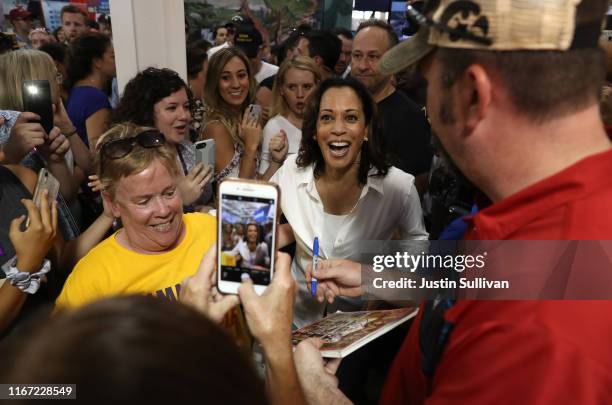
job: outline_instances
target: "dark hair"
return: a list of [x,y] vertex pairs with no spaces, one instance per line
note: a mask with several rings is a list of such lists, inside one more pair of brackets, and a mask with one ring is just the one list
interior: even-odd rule
[[76,82],[85,78],[92,73],[92,64],[95,59],[102,58],[107,49],[111,44],[111,40],[107,35],[96,32],[86,33],[76,38],[69,48],[69,61],[67,65],[67,71],[69,83],[69,88],[73,87]]
[[58,36],[60,30],[63,30],[63,26],[58,26],[57,28],[53,30],[53,35],[58,42],[60,41],[59,37]]
[[93,29],[98,30],[100,29],[100,27],[99,23],[93,20],[88,19],[86,23],[86,26]]
[[182,403],[196,401],[215,403],[234,403],[267,404],[264,388],[248,358],[222,329],[196,310],[176,302],[147,296],[125,296],[102,300],[73,311],[60,314],[22,340],[14,339],[12,350],[16,350],[19,361],[4,365],[9,368],[2,380],[17,383],[59,383],[68,382],[76,384],[78,398],[82,400],[94,400],[106,403],[117,400]]
[[337,27],[332,30],[334,34],[343,36],[344,37],[348,39],[353,39],[354,36],[353,35],[351,31],[343,27]]
[[388,39],[388,49],[390,49],[398,43],[398,38],[396,33],[391,25],[384,21],[376,19],[370,19],[362,22],[359,26],[356,32],[359,33],[359,31],[368,27],[376,27],[381,29],[385,31],[387,35]]
[[18,49],[18,47],[15,36],[7,34],[0,32],[0,54],[11,51],[17,49]]
[[189,79],[195,79],[199,73],[203,70],[203,64],[207,59],[207,52],[202,49],[202,48],[191,46],[186,49],[187,63],[187,73]]
[[190,48],[197,48],[201,49],[205,52],[207,52],[212,46],[212,44],[208,41],[204,39],[200,39],[190,42],[188,42],[187,47]]
[[107,14],[103,13],[104,14],[100,14],[97,20],[98,23],[101,24],[105,24],[110,25],[111,23],[111,16]]
[[332,71],[334,68],[339,58],[341,52],[342,44],[341,40],[329,30],[318,30],[309,32],[306,37],[309,41],[309,53],[311,58],[318,56],[323,59],[323,64]]
[[600,48],[571,50],[567,51],[521,51],[499,52],[438,48],[437,54],[441,62],[441,79],[443,89],[449,90],[470,65],[479,64],[489,71],[494,71],[502,80],[514,107],[535,122],[544,122],[580,110],[599,100],[600,92],[606,74],[603,52]]
[[383,136],[382,125],[378,118],[377,106],[367,89],[358,81],[350,77],[345,79],[335,77],[324,81],[309,98],[304,114],[301,144],[297,159],[297,166],[303,168],[314,164],[314,175],[316,179],[324,173],[325,163],[316,138],[318,117],[321,100],[326,91],[333,88],[347,87],[352,89],[358,97],[362,105],[368,131],[368,141],[362,143],[361,158],[359,165],[358,179],[361,184],[366,184],[369,170],[374,167],[377,171],[376,176],[385,176],[388,172],[389,164],[386,163],[383,152]]
[[89,18],[88,14],[81,8],[75,5],[70,4],[63,7],[60,12],[60,21],[64,22],[63,21],[63,15],[66,13],[76,14],[80,14],[84,16],[86,23]]
[[48,54],[52,57],[54,61],[62,64],[66,64],[66,57],[68,52],[68,48],[65,44],[61,43],[54,42],[52,43],[46,43],[41,46],[38,50]]
[[128,82],[124,89],[124,93],[118,105],[112,114],[112,123],[131,122],[141,126],[146,126],[155,127],[155,119],[154,106],[161,100],[182,89],[186,90],[190,105],[193,105],[193,97],[187,85],[180,77],[177,73],[169,69],[164,69],[148,68],[138,74]]
[[223,28],[227,30],[229,28],[225,25],[218,25],[220,26],[216,26],[213,31],[213,35],[212,38],[215,39],[216,39],[217,33],[217,31],[222,28]]

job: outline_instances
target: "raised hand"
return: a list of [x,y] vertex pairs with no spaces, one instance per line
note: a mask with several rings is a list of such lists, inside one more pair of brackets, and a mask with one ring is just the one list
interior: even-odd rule
[[318,280],[317,291],[317,298],[320,303],[326,300],[331,304],[337,296],[357,297],[362,294],[361,281],[361,264],[348,260],[340,259],[338,260],[323,260],[319,262],[315,273],[312,272],[312,265],[308,264],[305,271],[305,276],[308,288],[310,288],[313,275]]
[[293,315],[293,309],[296,291],[296,285],[290,271],[291,259],[289,255],[282,253],[277,253],[275,264],[275,273],[272,281],[261,296],[257,295],[250,279],[243,281],[238,290],[239,295],[245,311],[246,318],[250,331],[261,343],[265,351],[284,350],[290,350],[291,344],[291,327]]
[[289,146],[286,132],[282,128],[279,133],[272,137],[269,144],[269,149],[271,157],[271,160],[277,163],[282,163],[285,159],[287,155]]
[[235,295],[228,295],[224,296],[216,289],[216,244],[213,244],[203,258],[196,274],[187,278],[182,282],[179,299],[183,303],[189,305],[200,311],[217,323],[221,322],[226,313],[238,304],[240,299]]
[[9,138],[3,148],[5,156],[5,163],[18,164],[29,152],[45,143],[46,133],[40,123],[40,116],[30,112],[24,112],[20,114],[11,130]]
[[40,152],[50,161],[55,163],[59,163],[63,162],[65,154],[70,150],[70,144],[68,140],[60,131],[59,127],[54,127],[51,131],[48,136],[47,143],[39,147]]
[[34,272],[38,270],[42,261],[52,246],[56,236],[58,224],[57,205],[56,201],[49,203],[47,190],[44,190],[41,199],[41,205],[40,209],[30,200],[22,199],[21,202],[26,207],[30,221],[29,227],[23,232],[20,227],[27,217],[24,215],[12,220],[9,232],[9,237],[17,255],[17,266],[20,271],[29,272]]
[[262,136],[263,132],[259,120],[254,118],[245,110],[240,128],[240,135],[244,142],[246,150],[250,152],[255,152],[259,147],[262,141]]
[[212,179],[213,173],[213,169],[211,165],[206,166],[202,163],[197,163],[187,175],[181,179],[178,188],[182,198],[184,205],[189,205],[198,199],[207,183]]

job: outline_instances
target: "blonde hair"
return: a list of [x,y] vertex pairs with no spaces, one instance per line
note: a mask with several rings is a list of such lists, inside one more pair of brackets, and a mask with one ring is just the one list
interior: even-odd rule
[[314,83],[316,87],[319,84],[321,80],[320,72],[313,60],[311,58],[304,56],[297,56],[291,59],[287,60],[282,63],[277,73],[272,90],[272,99],[270,117],[277,115],[287,116],[289,112],[289,108],[281,92],[281,90],[285,83],[285,77],[290,69],[297,69],[311,72],[314,77]]
[[28,80],[45,80],[49,81],[53,104],[59,100],[59,86],[57,82],[57,71],[54,63],[51,57],[47,54],[41,51],[35,50],[17,50],[0,55],[0,109],[20,111],[24,111],[22,92],[21,86],[23,81]]
[[155,160],[159,160],[168,170],[172,176],[180,176],[181,172],[178,165],[176,148],[166,143],[160,147],[146,148],[134,144],[134,149],[124,157],[117,159],[102,159],[101,148],[107,143],[114,140],[132,138],[143,132],[151,130],[157,131],[155,128],[138,126],[131,123],[120,123],[113,126],[100,137],[96,146],[95,167],[101,183],[104,190],[113,198],[120,179],[141,172],[150,166]]
[[224,69],[227,64],[232,58],[237,57],[245,64],[249,80],[249,85],[248,94],[243,103],[240,110],[242,114],[254,98],[256,87],[254,76],[249,60],[241,50],[235,47],[228,47],[217,51],[209,60],[206,78],[206,85],[204,91],[204,100],[206,107],[206,121],[220,121],[227,129],[234,143],[244,146],[244,141],[240,138],[238,128],[242,117],[237,115],[223,99],[219,91],[219,83]]

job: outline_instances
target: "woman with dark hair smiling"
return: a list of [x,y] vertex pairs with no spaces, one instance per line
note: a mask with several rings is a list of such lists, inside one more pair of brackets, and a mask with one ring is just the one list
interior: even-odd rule
[[66,107],[69,116],[76,128],[79,136],[93,153],[97,139],[108,129],[111,110],[111,106],[107,95],[104,91],[116,73],[114,51],[110,38],[100,33],[88,33],[77,38],[70,48],[69,55],[69,61],[67,65],[68,83],[70,94]]
[[[313,241],[318,238],[320,245],[319,256],[325,259],[360,259],[359,241],[368,240],[388,240],[398,231],[401,239],[426,240],[428,235],[424,227],[419,197],[414,184],[414,177],[385,163],[381,149],[382,134],[375,103],[363,85],[352,79],[347,80],[334,78],[323,82],[311,96],[304,115],[301,146],[298,155],[289,157],[270,180],[279,184],[282,192],[281,207],[289,223],[279,227],[279,247],[296,240],[296,252],[292,267],[292,273],[299,287],[293,323],[301,327],[323,316],[324,304],[311,297],[306,285],[305,274],[306,266],[311,262]],[[337,299],[326,308],[328,313],[340,310],[359,310],[361,303],[358,299]]]
[[177,164],[181,166],[181,179],[179,187],[183,202],[187,206],[194,204],[198,206],[204,205],[212,196],[212,188],[207,186],[212,174],[212,168],[206,167],[201,163],[196,165],[195,158],[195,147],[188,137],[193,101],[192,94],[187,85],[175,71],[168,69],[148,68],[138,74],[132,79],[127,84],[120,102],[113,114],[113,122],[131,122],[137,125],[157,128],[164,136],[168,144],[176,149],[178,158]]

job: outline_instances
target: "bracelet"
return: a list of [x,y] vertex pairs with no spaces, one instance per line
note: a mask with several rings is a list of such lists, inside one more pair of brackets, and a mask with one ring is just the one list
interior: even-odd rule
[[283,164],[285,159],[279,160],[277,160],[272,157],[270,157],[270,160],[275,163],[282,165]]
[[35,273],[21,272],[16,266],[17,260],[17,256],[15,256],[2,266],[3,269],[6,275],[6,279],[14,286],[26,293],[33,294],[37,292],[40,286],[41,281],[45,274],[49,272],[51,268],[51,264],[49,260],[45,258],[39,271]]
[[74,130],[69,133],[63,135],[67,138],[69,138],[77,133],[77,130],[75,126]]

